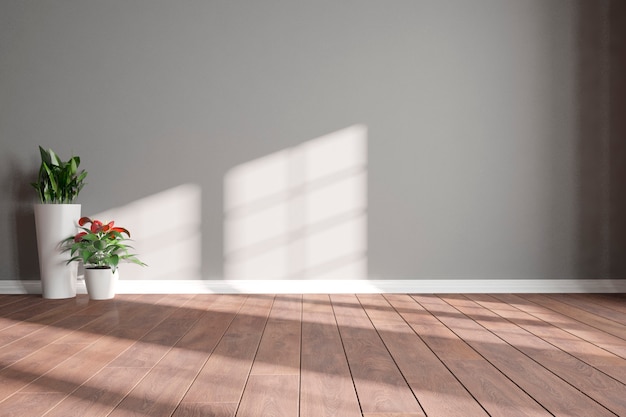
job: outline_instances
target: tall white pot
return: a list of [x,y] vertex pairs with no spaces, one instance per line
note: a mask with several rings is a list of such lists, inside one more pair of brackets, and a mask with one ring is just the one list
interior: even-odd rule
[[66,262],[69,258],[69,253],[62,253],[61,241],[77,232],[77,222],[81,216],[81,204],[36,204],[34,208],[42,291],[42,297],[52,299],[72,298],[76,296],[76,288],[78,264],[74,261],[68,265]]
[[111,268],[85,268],[85,283],[90,299],[95,300],[105,300],[114,298],[116,291],[116,287],[119,276],[119,269],[117,269],[113,272]]

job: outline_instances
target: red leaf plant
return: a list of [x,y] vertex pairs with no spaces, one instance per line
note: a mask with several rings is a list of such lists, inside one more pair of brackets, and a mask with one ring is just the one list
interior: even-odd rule
[[135,255],[128,252],[132,247],[125,243],[130,240],[130,232],[126,229],[122,227],[115,227],[113,220],[105,224],[99,220],[86,217],[81,217],[78,222],[81,231],[75,235],[67,238],[63,241],[65,251],[69,251],[71,258],[66,262],[82,261],[86,268],[111,268],[114,272],[121,260],[122,260],[145,266]]

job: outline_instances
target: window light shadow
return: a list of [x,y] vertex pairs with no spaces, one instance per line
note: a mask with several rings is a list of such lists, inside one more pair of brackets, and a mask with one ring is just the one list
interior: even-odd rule
[[104,211],[91,216],[105,221],[114,220],[116,224],[127,228],[131,233],[132,245],[141,260],[149,265],[145,268],[134,264],[120,264],[120,280],[188,280],[201,279],[201,187],[194,184],[184,184],[132,202],[126,205]]
[[224,279],[367,279],[366,241],[367,209],[367,128],[362,125],[355,125],[240,165],[229,171],[224,180]]
[[[516,350],[535,361],[545,360],[549,351],[576,358],[571,369],[592,369],[593,364],[604,363],[612,357],[618,364],[622,357],[599,348],[594,351],[531,346],[520,340],[513,343],[494,342],[494,337],[481,339],[461,337],[456,332],[468,333],[462,322],[473,322],[475,327],[487,317],[491,317],[495,326],[516,327],[509,319],[486,312],[468,316],[454,305],[467,305],[478,309],[478,304],[458,295],[445,296],[396,294],[390,295],[219,295],[207,296],[185,295],[144,295],[139,298],[122,294],[109,302],[89,302],[85,309],[86,296],[79,296],[75,307],[52,300],[41,301],[49,307],[59,304],[59,311],[49,310],[22,324],[16,316],[7,317],[5,321],[18,320],[16,334],[20,337],[0,358],[0,365],[6,384],[0,384],[0,399],[19,389],[22,394],[58,392],[65,396],[58,410],[78,407],[117,408],[130,411],[141,406],[172,408],[178,405],[161,395],[167,388],[146,392],[146,383],[135,384],[125,379],[128,389],[108,383],[118,369],[136,369],[129,375],[137,379],[159,380],[160,370],[177,362],[170,357],[163,363],[163,353],[185,359],[205,381],[221,386],[241,384],[248,375],[260,375],[282,367],[283,372],[302,373],[303,378],[323,376],[331,381],[343,380],[351,385],[350,375],[325,359],[316,347],[323,338],[325,346],[361,340],[379,340],[389,352],[400,352],[396,366],[427,411],[429,401],[468,400],[463,383],[471,382],[469,393],[483,395],[482,383],[493,384],[495,378],[505,386],[495,385],[478,401],[495,415],[509,415],[512,409],[523,409],[521,398],[508,397],[510,381],[500,373],[500,366],[511,366],[507,360],[495,364],[468,359],[468,353],[490,352],[489,355]],[[89,364],[70,351],[67,358],[55,357],[62,364],[46,363],[43,370],[33,372],[31,354],[39,350],[32,342],[41,338],[40,326],[48,329],[52,326],[70,330],[54,343],[75,346],[90,341],[111,346],[127,345],[110,361],[94,360],[104,367],[90,379],[70,364]],[[596,397],[610,387],[619,389],[619,366],[615,366],[617,377],[611,377],[601,370],[594,370],[594,384],[604,389],[589,389],[589,393]],[[421,366],[426,363],[437,364],[439,378],[445,376],[452,384],[442,384],[430,378],[421,378]],[[246,374],[239,381],[214,372],[225,367],[246,368]],[[381,387],[399,387],[389,381],[362,374],[360,382]],[[3,402],[4,408],[24,406],[15,394]],[[553,327],[552,322],[528,317],[529,323]],[[194,400],[185,397],[180,403],[182,407],[192,407]],[[223,364],[214,368],[205,365],[212,357]],[[570,317],[569,323],[582,330],[585,325]],[[579,341],[593,347],[588,334]],[[529,415],[535,415],[541,408],[523,410]],[[355,361],[352,370],[369,365]],[[602,345],[607,346],[609,334],[604,332]],[[59,321],[51,322],[50,312],[55,315]],[[295,355],[293,361],[286,361],[287,354]],[[68,415],[53,410],[49,415]],[[618,407],[611,399],[606,405]],[[149,305],[151,314],[143,315]],[[549,309],[536,303],[535,308]],[[455,374],[462,378],[457,385]],[[286,342],[288,337],[296,340],[292,343]],[[300,348],[299,341],[310,350]],[[87,333],[98,337],[85,337]]]

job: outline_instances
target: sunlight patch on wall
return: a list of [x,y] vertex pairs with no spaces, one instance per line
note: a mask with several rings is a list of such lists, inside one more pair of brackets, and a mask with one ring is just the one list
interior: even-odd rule
[[224,279],[367,279],[367,194],[367,128],[361,125],[355,125],[237,166],[227,173],[224,182]]
[[185,184],[170,189],[91,216],[104,221],[114,220],[115,224],[126,228],[131,232],[132,244],[139,258],[149,266],[143,267],[132,264],[120,264],[120,279],[125,280],[187,280],[202,279],[201,272],[201,187],[194,184]]

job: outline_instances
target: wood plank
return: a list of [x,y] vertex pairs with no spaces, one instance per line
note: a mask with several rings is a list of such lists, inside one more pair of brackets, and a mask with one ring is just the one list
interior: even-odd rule
[[237,414],[239,416],[297,416],[299,408],[301,317],[301,296],[283,295],[275,298],[254,362]]
[[582,361],[550,344],[549,343],[492,312],[461,295],[443,296],[442,299],[524,354],[584,393],[617,415],[626,415],[626,403],[620,404],[623,396],[626,391],[626,386]]
[[[196,379],[201,370],[236,316],[237,312],[246,300],[245,296],[221,295],[210,297],[210,301],[207,306],[207,310],[186,335],[176,344],[175,348],[155,369],[148,379],[133,392],[119,408],[128,409],[136,409],[134,405],[139,399],[143,404],[138,408],[146,410],[152,415],[169,412],[174,404],[173,416],[208,416],[233,417],[237,408],[237,402],[230,403],[208,404],[201,402],[195,403],[189,400],[194,398],[184,398],[185,393]],[[184,362],[184,369],[177,371],[177,377],[180,381],[172,392],[166,392],[170,387],[171,378],[160,378],[161,369],[166,372],[169,367],[179,367],[177,361],[179,357]]]
[[429,312],[417,303],[409,295],[391,294],[385,296],[387,299],[417,334],[428,344],[429,348],[436,352],[439,358],[443,360],[482,360],[481,356],[464,341],[446,327]]
[[364,416],[362,417],[416,417],[423,416],[423,414],[415,413],[366,413],[362,415]]
[[335,319],[329,297],[325,295],[304,295],[302,311],[302,363],[300,405],[300,417],[361,417],[360,407]]
[[182,401],[184,403],[239,403],[252,366],[271,307],[273,300],[273,296],[251,295],[246,300],[199,374]]
[[362,415],[364,416],[362,417],[418,417],[424,414],[414,413],[366,413]]
[[[91,342],[87,337],[83,337],[78,341],[72,341],[72,343],[60,343],[63,338],[56,339],[55,343],[49,344],[39,350],[39,346],[32,352],[27,350],[13,351],[10,344],[0,350],[0,357],[6,359],[12,357],[6,364],[0,372],[0,401],[12,395],[17,391],[23,388],[49,371],[65,360],[88,346]],[[66,303],[73,304],[74,300],[64,300]],[[21,310],[22,306],[16,306]],[[21,353],[16,356],[16,352]],[[39,298],[34,295],[33,298]]]
[[123,340],[113,337],[104,336],[100,338],[94,343],[87,346],[74,354],[49,371],[20,390],[20,392],[35,393],[45,392],[69,394],[90,378],[112,360],[120,353],[132,345],[133,342],[129,340]]
[[[180,340],[150,371],[132,390],[128,396],[108,416],[127,416],[131,415],[156,417],[161,416],[171,416],[210,355],[217,341],[223,334],[227,326],[232,320],[228,317],[221,323],[214,327],[203,325],[213,319],[214,314],[212,307],[222,308],[221,303],[238,308],[243,300],[241,296],[237,299],[231,296],[217,296],[211,305],[204,307],[211,311],[203,311],[197,308],[183,312],[181,315],[196,318],[198,313],[202,313],[200,320],[195,320],[192,329],[183,336]],[[217,332],[206,332],[212,328],[216,328]]]
[[[118,296],[116,300],[110,300],[107,302],[98,302],[90,303],[89,310],[83,310],[80,314],[96,318],[92,321],[88,322],[86,325],[60,337],[55,343],[77,343],[82,344],[88,340],[95,341],[98,337],[109,334],[114,331],[119,327],[120,323],[126,321],[125,317],[132,315],[138,304],[134,301],[139,296],[128,296]],[[162,294],[161,298],[166,296]]]
[[361,406],[362,413],[403,413],[421,415],[425,415],[409,387],[357,299],[354,295],[332,295],[331,300],[352,375]]
[[498,299],[510,302],[511,305],[527,313],[544,321],[549,322],[555,326],[582,339],[594,344],[626,360],[626,344],[622,339],[604,332],[587,324],[581,322],[571,317],[552,310],[530,301],[530,295],[525,294],[505,295],[497,294],[493,295]]
[[[548,412],[538,403],[524,392],[490,363],[477,353],[463,340],[439,321],[408,295],[385,295],[388,300],[433,352],[455,376],[459,381],[491,416],[510,417],[551,416]],[[448,345],[452,347],[450,352],[446,347]]]
[[172,417],[234,417],[237,409],[238,403],[194,403],[186,402],[179,405]]
[[615,294],[582,294],[576,299],[586,299],[593,303],[600,304],[615,311],[618,311],[622,313],[626,313],[626,293],[617,293]]
[[40,302],[30,308],[24,309],[22,305],[17,311],[8,312],[1,317],[0,322],[0,347],[3,346],[42,328],[47,325],[66,318],[68,315],[87,307],[82,297],[81,301],[73,300],[50,300],[54,303]]
[[[186,342],[191,348],[201,351],[209,358],[237,315],[247,298],[246,296],[230,295],[223,295],[209,309],[206,316],[185,336]],[[192,386],[187,392],[174,412],[173,417],[213,416],[226,417],[234,417],[239,401],[233,401],[229,403],[223,402],[206,403],[203,394],[203,390],[208,389],[205,381],[203,386],[202,378],[198,378],[202,370],[196,376]],[[200,364],[201,368],[208,362],[207,358]],[[208,371],[205,371],[205,378],[209,380]],[[197,392],[193,393],[192,387]]]
[[88,345],[70,344],[51,344],[41,349],[12,365],[0,370],[0,408],[2,405],[3,401],[10,397],[23,388],[34,381],[40,379],[45,374],[70,357],[86,347]]
[[[45,417],[103,417],[108,415],[129,393],[134,386],[149,372],[149,368],[133,368],[105,367],[68,396],[63,395],[55,406],[47,413]],[[31,393],[22,395],[33,395]]]
[[[20,304],[21,304],[28,301],[26,300],[29,300],[35,298],[31,295],[23,294],[8,295],[10,294],[3,294],[1,299],[0,300],[0,308],[4,308],[2,307],[13,304],[15,305],[19,303]],[[2,311],[1,309],[0,312]]]
[[130,392],[108,416],[171,416],[175,410],[197,374],[205,355],[197,351],[192,351],[182,348],[173,348]]
[[[42,297],[28,296],[18,301],[20,303],[10,303],[0,306],[0,328],[17,324],[19,322],[28,318],[29,316],[29,311],[36,311],[36,314],[43,312],[52,308],[56,305],[60,305],[67,301],[63,300],[44,300]],[[53,301],[50,303],[46,303],[46,301]]]
[[564,304],[568,304],[569,305],[605,319],[616,322],[621,325],[626,325],[626,312],[622,312],[615,308],[610,308],[618,305],[614,303],[611,305],[606,306],[597,302],[590,298],[581,296],[581,294],[551,294],[548,296]]
[[238,410],[236,415],[239,417],[258,416],[269,417],[298,417],[299,407],[298,396],[299,398],[299,375],[251,375],[249,379]]
[[[84,307],[84,303],[78,303],[73,300],[67,300],[63,308],[58,308],[30,318],[28,322],[22,322],[23,327],[18,325],[6,330],[17,340],[0,348],[0,369],[16,362],[50,343],[74,343],[85,344],[86,342],[83,332],[93,328],[99,333],[103,333],[101,328],[94,326],[99,321],[111,324],[111,320],[117,313],[112,305],[91,303]],[[114,322],[105,333],[114,329]],[[80,337],[72,337],[79,333]],[[29,332],[23,329],[30,328]]]
[[626,323],[618,323],[613,320],[602,317],[579,308],[557,300],[550,296],[539,294],[524,295],[523,297],[546,308],[550,309],[570,318],[575,318],[575,320],[614,336],[621,339],[623,342],[626,341]]
[[611,412],[514,348],[474,321],[462,314],[456,309],[435,296],[422,296],[414,295],[413,298],[462,338],[515,383],[553,414],[560,415],[578,415],[615,416]]
[[[95,340],[84,334],[84,329],[88,329],[88,334],[92,330],[102,330],[98,324],[98,320],[108,324],[106,333],[114,329],[117,323],[110,321],[115,315],[108,317],[106,313],[95,319],[97,312],[107,311],[100,308],[82,309],[77,313],[46,327],[45,331],[39,332],[32,335],[35,340],[29,336],[19,340],[16,344],[11,344],[0,350],[0,368],[5,368],[20,361],[25,360],[20,367],[25,363],[39,363],[39,356],[47,357],[45,351],[40,355],[35,353],[41,348],[56,349],[50,345],[56,343],[63,345],[77,345],[73,350],[71,346],[63,347],[66,353],[76,352]],[[42,363],[38,371],[44,373],[57,363],[58,357],[53,361]],[[21,373],[15,368],[11,370],[7,370],[8,374]],[[89,323],[84,326],[79,326],[82,321]],[[96,331],[97,335],[103,335],[102,331]],[[89,315],[82,317],[88,311]],[[76,333],[80,336],[73,337]],[[32,353],[37,355],[31,357]],[[79,330],[74,330],[77,326]],[[0,371],[0,379],[2,374]]]
[[50,393],[28,394],[20,393],[2,402],[0,408],[2,417],[40,417],[44,415],[51,405],[48,404],[54,404],[63,398],[63,394],[55,393]]
[[[408,295],[400,294],[332,295],[306,295],[162,295],[119,295],[107,301],[76,300],[42,300],[40,296],[0,297],[0,320],[6,324],[1,332],[9,343],[0,347],[0,416],[37,416],[209,416],[230,417],[254,415],[311,417],[391,417],[487,415],[502,416],[587,415],[597,416],[626,414],[622,393],[626,391],[625,340],[614,334],[623,326],[624,296],[596,294],[554,295],[498,294]],[[383,408],[398,396],[407,394],[417,410]]]
[[170,350],[196,323],[205,311],[189,308],[192,299],[190,299],[147,333],[139,340],[112,361],[108,366],[113,367],[127,367],[150,368],[156,365]]
[[486,412],[424,342],[419,337],[393,308],[382,295],[358,295],[360,301],[404,377],[427,415],[458,416],[487,416]]
[[622,368],[625,364],[623,359],[593,344],[540,319],[511,306],[490,295],[467,295],[468,298],[540,338],[567,353],[604,372],[622,383],[626,383],[626,371]]
[[286,295],[278,295],[275,300],[259,346],[252,370],[250,375],[300,375],[300,370],[301,334],[302,296]]
[[[58,326],[54,325],[45,325],[41,326],[29,323],[28,326],[33,326],[26,336],[22,335],[23,326],[18,330],[18,326],[14,327],[16,331],[16,340],[0,348],[0,369],[4,368],[13,364],[42,348],[52,343],[56,343],[61,339],[70,334],[74,331],[82,328],[94,320],[94,317],[89,317],[77,315],[73,315],[61,321]],[[83,339],[82,344],[86,343]]]
[[[39,372],[40,378],[25,379],[21,378],[20,383],[28,383],[20,389],[20,393],[60,393],[66,396],[70,394],[112,360],[136,341],[173,311],[172,309],[156,309],[150,304],[137,303],[120,307],[118,311],[123,314],[128,314],[127,320],[119,324],[109,335],[90,335],[97,340],[85,347],[78,344],[63,345],[59,344],[52,344],[48,346],[67,346],[76,350],[73,354],[65,356],[65,360],[56,363],[45,372]],[[19,373],[23,371],[23,363],[30,365],[32,355],[6,369]],[[51,403],[47,406],[51,408],[56,405]],[[42,398],[56,398],[52,396],[46,396]]]

